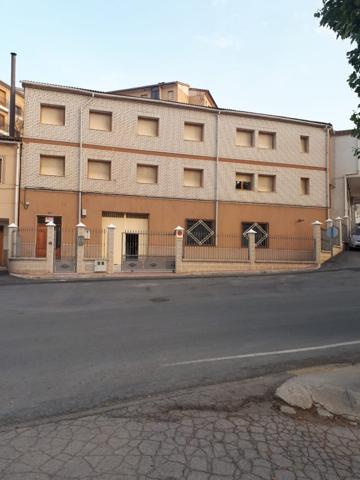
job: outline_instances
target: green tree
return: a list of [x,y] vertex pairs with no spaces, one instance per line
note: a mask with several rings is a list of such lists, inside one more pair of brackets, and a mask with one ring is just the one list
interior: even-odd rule
[[[320,25],[329,28],[335,32],[338,38],[350,40],[351,44],[354,48],[346,53],[350,65],[352,66],[353,70],[348,79],[348,83],[360,99],[360,0],[323,0],[323,6],[315,13],[315,17],[320,18]],[[358,110],[353,112],[351,119],[355,123],[355,128],[353,132],[354,136],[360,139],[360,104],[357,105]],[[357,151],[357,154],[360,158],[360,151]]]

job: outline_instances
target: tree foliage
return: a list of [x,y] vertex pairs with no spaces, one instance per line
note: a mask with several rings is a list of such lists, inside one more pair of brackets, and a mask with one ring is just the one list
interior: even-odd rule
[[[353,48],[347,52],[347,57],[350,65],[352,66],[353,70],[348,79],[348,83],[360,99],[360,0],[323,0],[323,7],[315,13],[315,17],[320,18],[320,25],[329,28],[335,32],[338,38],[351,40],[350,41]],[[360,104],[358,104],[358,111],[354,111],[350,119],[355,123],[354,136],[360,139]]]

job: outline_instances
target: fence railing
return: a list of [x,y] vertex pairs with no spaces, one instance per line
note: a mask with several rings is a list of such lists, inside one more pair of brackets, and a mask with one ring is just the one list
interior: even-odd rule
[[87,229],[85,234],[84,249],[84,259],[106,259],[106,251],[107,233],[107,229]]
[[248,248],[243,245],[243,240],[241,236],[228,234],[226,235],[218,235],[213,245],[186,245],[186,239],[184,239],[183,254],[183,260],[199,261],[230,262],[247,262],[249,258]]
[[[28,258],[32,258],[38,256],[40,256],[36,254],[37,247],[36,249],[37,230],[34,228],[20,227],[15,231],[10,234],[14,236],[11,240],[15,246],[14,252],[16,257]],[[43,232],[39,233],[39,235],[43,234],[45,237],[45,251],[41,253],[41,257],[46,257],[46,228]]]
[[322,228],[321,231],[321,250],[324,251],[331,251],[331,247],[332,243],[331,239],[329,239],[326,232],[327,232],[327,230]]
[[267,239],[265,246],[257,246],[255,256],[257,262],[310,262],[315,260],[315,240],[311,237],[274,236],[270,235]]

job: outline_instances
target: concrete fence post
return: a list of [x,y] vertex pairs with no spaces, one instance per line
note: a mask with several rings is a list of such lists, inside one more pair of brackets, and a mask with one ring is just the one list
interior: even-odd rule
[[339,234],[339,245],[342,250],[343,248],[343,234],[342,223],[342,219],[341,217],[337,217],[336,219],[335,217],[335,226],[338,230]]
[[18,227],[15,223],[11,223],[8,227],[8,259],[16,256],[16,247],[17,235],[16,235]]
[[80,222],[80,223],[76,225],[77,232],[76,239],[76,272],[79,273],[85,273],[84,253],[85,243],[85,231],[86,225]]
[[256,258],[256,248],[255,241],[256,231],[252,229],[247,232],[248,240],[248,257],[250,264],[255,264]]
[[350,217],[348,216],[344,216],[343,219],[345,226],[345,238],[343,240],[344,242],[348,242],[350,238]]
[[327,229],[333,226],[333,220],[329,218],[325,221],[326,226],[326,230]]
[[180,226],[178,226],[174,229],[175,237],[175,273],[181,273],[183,269],[182,267],[183,257],[183,246],[184,228]]
[[111,224],[107,226],[107,247],[106,245],[107,251],[107,273],[113,274],[114,270],[114,261],[115,239],[115,232],[116,226],[112,224]]
[[55,223],[51,221],[46,224],[47,228],[47,234],[46,255],[46,273],[53,273],[54,271],[54,263],[55,241]]
[[313,230],[314,248],[314,257],[315,262],[319,265],[321,264],[321,227],[322,223],[318,221],[316,221],[312,223]]

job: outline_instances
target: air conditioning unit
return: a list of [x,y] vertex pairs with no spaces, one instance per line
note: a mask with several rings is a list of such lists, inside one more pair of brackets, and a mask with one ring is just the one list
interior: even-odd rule
[[105,260],[95,260],[94,263],[94,272],[106,272],[107,267],[106,262]]

